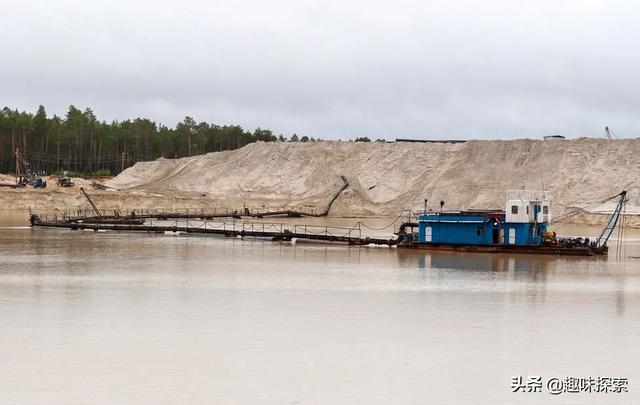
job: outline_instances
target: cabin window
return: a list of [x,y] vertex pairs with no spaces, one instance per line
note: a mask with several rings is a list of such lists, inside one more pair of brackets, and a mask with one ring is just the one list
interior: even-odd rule
[[549,207],[547,206],[543,206],[543,213],[544,215],[548,215],[549,211]]
[[476,232],[478,236],[482,236],[484,232],[484,228],[482,227],[478,227]]
[[518,207],[517,205],[513,205],[511,208],[511,213],[514,214],[518,214]]

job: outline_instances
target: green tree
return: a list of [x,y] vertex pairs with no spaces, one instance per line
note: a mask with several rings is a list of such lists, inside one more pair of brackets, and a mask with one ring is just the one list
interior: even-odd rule
[[[146,118],[139,118],[108,122],[100,121],[91,108],[80,109],[71,104],[65,115],[49,117],[44,106],[39,106],[35,114],[5,107],[0,112],[0,172],[11,172],[15,171],[15,152],[19,148],[23,158],[28,161],[34,169],[51,172],[67,170],[83,173],[117,173],[135,162],[155,159],[160,157],[171,158],[239,148],[253,142],[288,141],[283,135],[275,136],[271,130],[258,128],[251,132],[237,125],[218,125],[206,122],[198,122],[188,116],[173,128],[159,124]],[[295,133],[291,138],[292,143],[301,141]],[[302,141],[314,140],[305,136]]]

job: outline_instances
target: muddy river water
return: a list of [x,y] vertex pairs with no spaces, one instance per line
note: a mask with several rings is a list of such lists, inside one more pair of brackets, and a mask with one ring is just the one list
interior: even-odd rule
[[[27,228],[24,213],[4,211],[0,216],[0,360],[0,390],[3,403],[196,403],[219,404],[397,404],[640,403],[640,253],[640,234],[629,232],[625,255],[593,258],[418,252],[386,247],[355,247],[203,237],[114,233]],[[511,392],[513,376],[550,378],[577,377],[628,377],[628,393],[549,393],[546,384],[540,392]],[[575,228],[566,232],[594,236],[599,229]],[[346,225],[357,219],[326,219],[315,222]],[[365,220],[374,228],[390,219]]]

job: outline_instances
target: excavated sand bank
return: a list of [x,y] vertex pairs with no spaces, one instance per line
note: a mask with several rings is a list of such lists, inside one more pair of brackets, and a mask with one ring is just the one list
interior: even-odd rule
[[[331,210],[331,215],[396,215],[404,209],[422,209],[424,198],[428,198],[430,207],[438,207],[440,199],[445,201],[445,208],[503,208],[506,190],[524,187],[534,189],[546,188],[553,195],[553,212],[557,215],[574,206],[583,206],[615,194],[627,187],[630,198],[628,212],[638,212],[640,193],[636,180],[640,178],[640,140],[614,140],[581,139],[544,141],[528,140],[498,141],[471,141],[463,144],[405,143],[386,144],[338,142],[298,143],[255,143],[238,150],[174,160],[161,159],[137,164],[110,181],[109,185],[116,188],[165,194],[178,193],[193,193],[204,194],[231,207],[246,206],[263,206],[314,207],[321,210],[334,192],[342,185],[341,175],[349,180],[350,186],[337,200]],[[611,209],[610,205],[594,208],[605,212]],[[586,215],[581,221],[592,221]]]
[[[159,159],[155,161],[138,163],[106,183],[119,190],[92,191],[99,205],[104,207],[179,208],[244,207],[279,207],[323,210],[330,199],[343,184],[341,176],[345,176],[350,184],[335,202],[331,210],[331,216],[397,215],[405,209],[421,209],[425,198],[429,198],[429,206],[435,208],[444,199],[446,208],[503,208],[506,190],[519,188],[540,189],[543,185],[552,194],[552,214],[559,215],[571,207],[584,206],[617,193],[626,188],[629,192],[628,213],[640,212],[640,190],[636,182],[640,177],[640,140],[617,140],[580,139],[543,141],[531,140],[493,141],[471,141],[461,144],[419,143],[359,143],[332,141],[312,143],[255,143],[238,150],[203,155],[180,159]],[[84,199],[73,189],[58,190],[54,185],[45,190],[0,190],[0,202],[51,208],[55,206],[84,207]],[[580,223],[601,223],[605,216],[596,214],[582,215]],[[607,212],[613,205],[594,207],[597,212]],[[628,222],[640,226],[640,221],[635,214]],[[40,192],[36,198],[27,197]]]

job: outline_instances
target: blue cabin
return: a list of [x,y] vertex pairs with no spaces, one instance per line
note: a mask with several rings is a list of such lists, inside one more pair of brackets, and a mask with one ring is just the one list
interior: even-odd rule
[[423,212],[418,218],[418,243],[456,245],[540,245],[543,239],[543,235],[547,230],[550,217],[549,210],[549,199],[545,192],[539,192],[524,190],[508,191],[506,210],[473,210],[450,212],[437,212],[431,211]]

